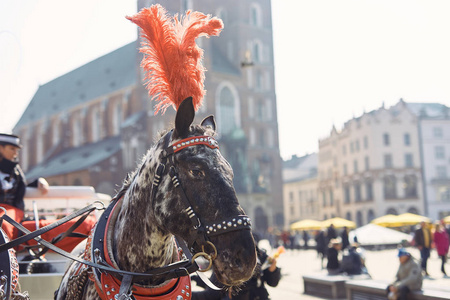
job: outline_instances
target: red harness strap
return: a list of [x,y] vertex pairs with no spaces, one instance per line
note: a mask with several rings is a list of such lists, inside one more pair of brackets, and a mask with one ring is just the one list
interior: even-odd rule
[[[154,287],[146,287],[135,284],[132,287],[132,291],[133,297],[137,300],[153,299],[157,300],[172,299],[177,299],[177,296],[181,296],[182,298],[187,300],[191,299],[191,282],[189,276],[184,276],[179,278],[175,278],[169,281],[165,285]],[[101,279],[95,278],[94,272],[90,272],[90,280],[94,282],[97,292],[102,300],[114,299],[115,295],[118,295],[121,285],[121,281],[115,277],[107,273],[101,273]],[[103,241],[105,251],[104,252],[106,262],[113,267],[114,265],[107,249],[107,228],[109,227],[109,223],[112,218],[108,218]],[[91,248],[90,250],[91,245],[93,230],[88,240],[88,244],[86,247],[85,258],[90,258]],[[120,201],[120,200],[116,204],[111,212],[110,217]],[[88,252],[89,257],[86,256]]]

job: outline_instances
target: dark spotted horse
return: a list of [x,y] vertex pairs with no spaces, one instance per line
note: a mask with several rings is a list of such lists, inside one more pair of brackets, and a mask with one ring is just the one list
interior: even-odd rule
[[175,127],[166,133],[151,147],[138,168],[127,180],[94,227],[80,261],[76,261],[67,269],[54,299],[191,299],[192,292],[189,274],[199,269],[194,259],[200,256],[207,260],[216,277],[224,286],[229,287],[240,285],[251,277],[256,263],[255,244],[251,233],[250,220],[240,206],[233,185],[233,172],[230,165],[220,153],[218,143],[214,138],[216,126],[213,116],[206,117],[199,125],[193,125],[196,109],[204,94],[203,85],[203,70],[199,62],[203,52],[195,45],[195,37],[202,35],[217,35],[223,25],[220,20],[197,12],[188,12],[184,18],[169,18],[166,11],[158,4],[141,11],[129,19],[140,26],[147,41],[140,50],[145,54],[142,65],[147,72],[149,93],[161,98],[159,109],[172,105],[176,108]]

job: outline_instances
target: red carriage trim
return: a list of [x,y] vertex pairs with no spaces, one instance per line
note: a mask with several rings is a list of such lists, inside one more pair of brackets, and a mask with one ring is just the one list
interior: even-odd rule
[[175,143],[171,146],[173,151],[175,153],[181,150],[190,146],[199,145],[205,145],[212,149],[218,149],[219,147],[218,143],[213,137],[209,136],[194,136],[196,137],[192,137],[181,140]]

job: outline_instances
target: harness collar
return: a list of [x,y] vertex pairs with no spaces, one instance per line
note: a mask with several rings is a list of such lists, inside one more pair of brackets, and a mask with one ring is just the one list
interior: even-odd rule
[[[102,262],[102,257],[107,264],[118,269],[117,263],[115,262],[111,248],[111,231],[107,229],[113,225],[119,210],[115,209],[121,206],[122,202],[120,198],[116,203],[112,203],[104,213],[92,233],[92,238],[88,239],[87,252],[91,253],[91,258],[96,258]],[[131,285],[132,296],[137,300],[153,298],[158,300],[175,298],[178,296],[184,297],[182,299],[191,299],[191,285],[189,276],[179,276],[181,277],[171,279],[158,286],[146,286],[135,284]],[[119,294],[122,281],[118,278],[106,272],[102,272],[98,269],[94,268],[93,274],[90,278],[95,284],[96,290],[102,300],[115,299],[120,296]]]

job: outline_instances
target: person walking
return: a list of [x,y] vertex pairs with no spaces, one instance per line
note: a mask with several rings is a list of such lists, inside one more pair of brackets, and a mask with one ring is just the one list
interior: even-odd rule
[[430,256],[430,250],[432,242],[432,237],[431,232],[426,222],[422,221],[419,228],[415,231],[414,237],[414,241],[416,246],[420,251],[421,259],[421,266],[425,276],[429,276],[429,273],[427,271],[427,263],[428,259]]
[[387,295],[389,300],[407,300],[407,296],[411,291],[416,290],[420,290],[422,287],[422,283],[423,279],[422,275],[421,268],[414,260],[410,253],[403,248],[400,248],[398,254],[400,264],[397,272],[395,281],[390,284],[386,289]]
[[443,220],[440,223],[436,224],[434,235],[433,235],[435,247],[438,255],[441,259],[442,263],[441,264],[441,271],[444,275],[444,277],[448,277],[447,276],[445,269],[445,264],[447,260],[447,256],[449,249],[449,237],[445,229]]
[[348,228],[345,226],[342,231],[340,237],[341,235],[342,243],[342,249],[345,250],[350,245],[348,233]]
[[316,247],[317,255],[320,257],[321,261],[321,269],[325,268],[323,266],[324,259],[326,256],[327,247],[327,243],[325,233],[323,230],[321,230],[317,232],[315,238],[316,243]]

